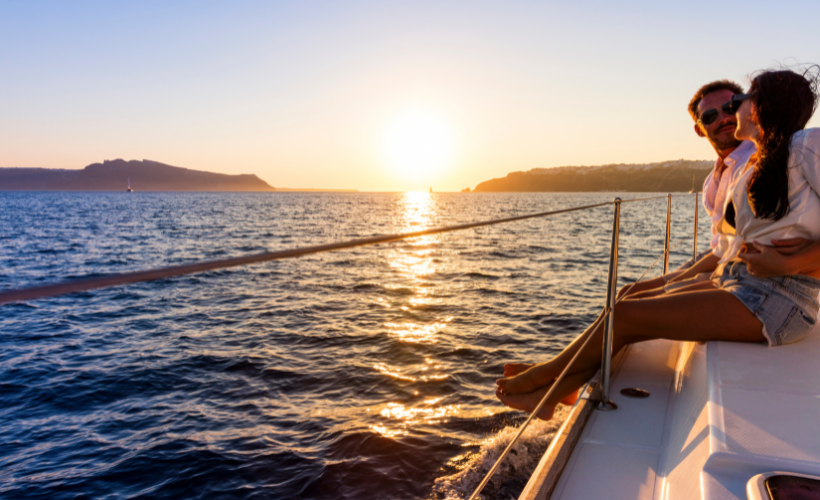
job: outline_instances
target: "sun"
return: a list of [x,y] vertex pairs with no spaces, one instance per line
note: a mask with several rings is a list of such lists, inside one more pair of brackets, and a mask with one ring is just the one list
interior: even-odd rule
[[452,131],[445,120],[433,112],[425,110],[412,110],[396,116],[386,127],[382,142],[382,148],[385,159],[390,167],[401,177],[423,183],[431,182],[450,166],[453,154],[454,144]]

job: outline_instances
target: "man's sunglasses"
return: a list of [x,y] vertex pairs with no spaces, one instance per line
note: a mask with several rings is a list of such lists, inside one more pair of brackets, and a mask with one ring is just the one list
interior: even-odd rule
[[[736,94],[732,96],[731,100],[723,104],[720,108],[726,115],[734,115],[741,105],[743,101],[756,95],[756,93],[751,93],[747,94]],[[719,112],[717,108],[712,108],[702,113],[698,121],[704,125],[709,125],[715,122],[719,116]]]

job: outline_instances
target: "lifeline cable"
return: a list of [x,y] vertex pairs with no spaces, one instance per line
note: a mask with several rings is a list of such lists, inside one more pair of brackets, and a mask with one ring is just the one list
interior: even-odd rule
[[[255,254],[246,256],[215,260],[127,273],[112,274],[96,277],[73,280],[0,292],[0,305],[102,288],[155,280],[212,270],[296,257],[323,252],[397,241],[426,235],[443,233],[491,225],[590,209],[613,204],[613,201],[545,212],[477,222],[447,226],[408,233],[402,233],[364,238],[329,244]],[[665,198],[665,196],[659,196],[620,201],[625,203]]]

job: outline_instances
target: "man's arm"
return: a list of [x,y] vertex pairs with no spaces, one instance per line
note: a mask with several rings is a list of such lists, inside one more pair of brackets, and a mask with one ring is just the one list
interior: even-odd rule
[[670,283],[677,282],[692,278],[701,273],[713,272],[715,270],[720,259],[711,252],[710,252],[702,258],[691,267],[669,281]]
[[773,247],[753,242],[746,245],[743,252],[737,256],[746,263],[751,275],[763,278],[796,274],[811,274],[815,271],[820,270],[820,242],[801,238],[795,238],[787,240],[772,240]]

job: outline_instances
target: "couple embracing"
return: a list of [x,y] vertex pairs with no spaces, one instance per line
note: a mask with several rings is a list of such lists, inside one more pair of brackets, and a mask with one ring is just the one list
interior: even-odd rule
[[[627,291],[614,308],[613,347],[614,353],[629,344],[649,340],[763,342],[777,346],[799,341],[814,327],[820,305],[820,129],[805,129],[818,104],[818,68],[814,66],[804,71],[780,70],[758,72],[746,93],[736,84],[723,80],[702,86],[688,104],[698,135],[708,139],[718,155],[714,169],[704,183],[703,204],[712,218],[710,249],[672,273],[636,285]],[[504,378],[497,380],[496,395],[506,406],[532,412],[577,352],[575,363],[537,416],[549,420],[558,401],[571,402],[579,389],[601,366],[604,327],[602,315],[554,359],[539,364],[505,364]],[[587,347],[578,353],[588,339]]]

